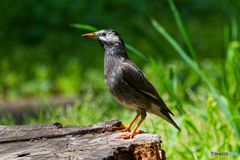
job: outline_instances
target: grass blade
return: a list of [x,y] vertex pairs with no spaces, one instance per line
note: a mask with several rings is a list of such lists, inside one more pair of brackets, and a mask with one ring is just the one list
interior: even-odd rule
[[91,31],[97,31],[97,28],[94,27],[89,25],[79,24],[70,24],[70,27],[74,27],[79,29],[83,29]]
[[44,105],[43,102],[44,100],[42,98],[40,110],[39,122],[40,124],[43,123],[43,109]]
[[174,90],[170,84],[168,80],[164,74],[161,68],[153,59],[154,58],[150,58],[150,62],[152,65],[152,67],[156,72],[159,78],[163,83],[167,91],[173,99],[177,104],[178,106],[177,108],[180,114],[185,113],[185,112],[182,107],[182,105],[180,101],[174,91]]
[[232,35],[231,40],[234,41],[238,40],[238,27],[236,18],[232,18],[231,23],[232,21]]
[[181,101],[181,103],[183,106],[183,108],[187,108],[192,111],[195,112],[195,113],[200,115],[203,119],[207,120],[208,118],[208,113],[204,111],[203,111],[199,108],[191,105],[191,104]]
[[[166,31],[155,19],[151,18],[151,22],[154,28],[169,42],[181,57],[189,66],[191,68],[196,72],[201,79],[205,82],[208,87],[210,91],[213,95],[218,105],[227,118],[229,122],[232,122],[233,117],[234,117],[227,107],[223,102],[220,97],[217,90],[216,90],[208,79],[203,73],[201,70],[193,60],[189,58],[189,57],[186,53],[180,46]],[[239,135],[240,126],[238,122],[236,121],[233,122],[233,127],[238,138],[240,139],[240,133]],[[239,112],[235,109],[234,113],[238,113]]]
[[174,93],[177,94],[177,77],[176,72],[174,67],[171,67],[169,70],[169,82],[172,88]]
[[52,108],[47,101],[43,98],[43,100],[47,105],[50,111],[52,116],[53,116],[55,122],[56,118],[56,117],[54,113]]
[[185,116],[182,123],[186,126],[187,126],[188,129],[192,129],[192,131],[194,131],[202,140],[201,135],[197,128],[192,120],[189,116],[185,115]]
[[225,26],[223,31],[224,39],[224,43],[225,51],[227,52],[228,47],[230,40],[229,30],[229,26]]
[[149,59],[143,54],[130,45],[125,43],[126,48],[138,56],[142,59],[147,62],[149,62]]
[[173,1],[174,0],[168,0],[168,1],[170,5],[170,7],[173,13],[177,24],[180,31],[183,36],[187,46],[190,52],[191,56],[199,67],[200,67],[200,64],[198,60],[194,50],[192,46],[185,30],[183,25],[178,11]]
[[240,4],[239,0],[230,0],[230,3],[231,1],[233,8],[234,6],[240,15]]

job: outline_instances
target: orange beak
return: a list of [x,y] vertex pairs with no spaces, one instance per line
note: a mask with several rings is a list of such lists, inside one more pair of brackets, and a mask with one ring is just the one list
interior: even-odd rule
[[93,33],[88,33],[81,36],[83,37],[87,37],[94,38],[98,38],[100,36],[96,35],[93,31]]

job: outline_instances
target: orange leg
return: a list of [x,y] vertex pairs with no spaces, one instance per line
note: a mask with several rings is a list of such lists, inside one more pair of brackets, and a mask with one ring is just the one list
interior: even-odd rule
[[134,129],[131,134],[125,134],[122,136],[116,137],[119,138],[124,138],[122,139],[130,138],[131,139],[135,133],[136,134],[137,134],[141,132],[142,131],[137,131],[137,130],[141,124],[146,118],[145,116],[144,118],[142,118]]
[[124,129],[120,131],[123,131],[121,132],[129,131],[130,133],[130,129],[132,125],[135,121],[140,115],[139,113],[130,123],[128,126],[126,126],[123,124],[121,124],[121,127],[112,127],[112,129]]
[[140,115],[137,115],[130,123],[124,130],[121,130],[121,132],[129,131],[130,133],[130,129],[132,125]]

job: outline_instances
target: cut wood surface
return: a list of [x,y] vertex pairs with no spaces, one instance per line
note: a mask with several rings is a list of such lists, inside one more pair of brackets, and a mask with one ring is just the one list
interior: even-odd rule
[[123,132],[112,130],[113,125],[117,127],[121,125],[121,121],[117,119],[112,119],[112,120],[82,127],[80,126],[70,125],[62,126],[59,122],[52,123],[29,125],[7,126],[0,126],[0,159],[16,159],[20,160],[37,159],[77,159],[81,160],[83,159],[92,160],[103,159],[107,160],[116,159],[122,159],[126,160],[130,159],[149,159],[154,160],[158,159],[161,160],[165,159],[165,153],[161,148],[161,143],[160,136],[156,134],[143,133],[135,135],[133,139],[115,139],[119,136],[129,132]]

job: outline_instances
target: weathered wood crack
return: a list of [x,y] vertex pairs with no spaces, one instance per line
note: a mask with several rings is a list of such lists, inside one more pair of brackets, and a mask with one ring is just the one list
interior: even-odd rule
[[0,126],[0,159],[17,159],[19,160],[26,159],[95,159],[145,159],[160,160],[165,159],[165,154],[161,147],[161,143],[160,136],[156,134],[142,133],[137,135],[132,139],[115,139],[124,133],[122,132],[112,130],[113,125],[117,127],[121,125],[121,121],[115,119],[108,121],[82,127],[73,125],[62,126],[59,122],[52,123],[31,125],[7,126]]

